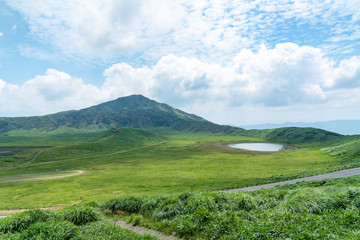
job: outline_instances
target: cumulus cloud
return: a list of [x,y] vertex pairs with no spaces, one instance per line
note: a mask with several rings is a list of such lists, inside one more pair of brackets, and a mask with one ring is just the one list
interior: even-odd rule
[[228,110],[228,116],[242,110],[256,106],[265,112],[276,111],[289,111],[300,106],[305,106],[315,113],[317,108],[347,108],[359,105],[360,83],[360,57],[355,57],[343,60],[337,65],[326,57],[320,49],[306,46],[301,46],[291,43],[278,44],[275,48],[267,48],[263,46],[257,51],[246,49],[240,51],[228,66],[206,63],[195,58],[180,57],[173,55],[163,56],[153,67],[133,67],[126,63],[115,64],[104,71],[105,82],[99,87],[85,83],[82,79],[73,77],[66,73],[49,68],[44,75],[36,76],[20,86],[9,84],[0,79],[0,115],[34,115],[86,107],[105,101],[132,94],[142,94],[154,99],[217,120],[222,117],[224,122],[227,117],[223,110]]
[[[334,68],[334,63],[324,56],[320,49],[305,46],[301,47],[292,43],[278,44],[274,49],[267,49],[264,45],[256,52],[246,49],[242,50],[234,59],[231,65],[227,66],[205,63],[194,58],[177,57],[173,55],[169,55],[162,58],[151,68],[134,68],[124,63],[115,65],[105,71],[106,81],[105,86],[112,86],[116,83],[125,86],[127,93],[141,93],[178,106],[184,106],[196,102],[222,101],[234,106],[249,104],[254,104],[277,107],[298,104],[309,104],[327,101],[327,92],[336,87],[339,82],[345,81],[345,77],[336,77],[342,74],[349,75],[347,67],[350,63],[358,67],[360,66],[354,58],[341,62],[338,68]],[[357,75],[353,73],[347,81],[353,82]]]
[[84,83],[82,79],[72,77],[65,73],[52,69],[48,69],[44,75],[38,75],[24,83],[21,87],[13,84],[9,84],[2,80],[0,80],[0,111],[2,116],[19,116],[38,115],[52,113],[65,110],[77,109],[91,105],[100,102],[108,100],[105,96],[100,94],[100,90],[96,87],[92,85]]

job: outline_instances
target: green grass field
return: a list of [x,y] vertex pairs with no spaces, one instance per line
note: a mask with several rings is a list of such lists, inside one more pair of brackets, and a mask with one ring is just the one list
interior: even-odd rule
[[[21,137],[19,132],[0,137],[1,142],[5,142],[6,138],[22,138],[18,145],[24,150],[10,156],[4,156],[0,158],[0,173],[3,178],[23,174],[39,174],[48,173],[54,170],[66,171],[81,170],[83,174],[71,177],[47,180],[10,183],[0,183],[1,200],[0,209],[12,209],[42,207],[73,204],[81,201],[102,201],[119,196],[128,195],[153,195],[163,193],[178,193],[186,191],[209,191],[236,188],[306,176],[355,166],[359,163],[357,159],[345,159],[329,155],[327,151],[321,149],[324,145],[313,147],[298,145],[288,145],[285,150],[275,153],[257,153],[227,148],[227,144],[237,142],[257,142],[265,140],[258,137],[202,135],[170,135],[164,136],[139,130],[123,129],[119,132],[88,132],[78,133],[76,139],[65,132],[60,132],[48,134],[38,133],[39,138],[34,142],[26,135]],[[16,147],[16,142],[9,142],[3,143],[2,148]]]
[[[31,131],[15,131],[0,135],[0,210],[72,206],[59,211],[33,210],[0,220],[0,239],[102,239],[105,235],[110,239],[156,239],[148,235],[141,236],[118,227],[105,218],[121,219],[133,224],[147,227],[188,239],[360,239],[360,208],[359,197],[360,176],[314,182],[304,182],[251,192],[226,193],[216,191],[285,180],[359,166],[359,136],[336,136],[316,135],[317,130],[308,129],[302,134],[302,129],[292,129],[285,137],[286,146],[281,152],[263,153],[228,148],[228,144],[243,142],[267,142],[275,136],[275,142],[285,131],[275,131],[276,135],[271,135],[271,130],[247,136],[180,134],[173,132],[166,134],[133,129],[113,129],[109,131],[95,131],[81,130],[73,132],[65,128],[51,132]],[[29,178],[48,178],[56,175],[62,178],[46,179],[29,181]],[[77,170],[83,173],[73,176],[65,176]],[[23,182],[4,182],[8,180],[28,180]]]

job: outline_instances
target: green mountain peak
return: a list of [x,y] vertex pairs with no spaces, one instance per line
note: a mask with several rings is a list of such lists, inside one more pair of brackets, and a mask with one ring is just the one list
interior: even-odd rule
[[61,112],[49,115],[30,117],[0,118],[0,132],[7,132],[13,130],[24,129],[22,130],[37,129],[48,131],[63,127],[82,129],[96,128],[100,129],[123,128],[160,129],[158,128],[180,131],[220,133],[230,133],[243,131],[243,129],[227,126],[223,126],[212,123],[196,115],[187,113],[181,110],[172,107],[166,104],[157,102],[141,95],[132,95],[123,97],[94,106],[85,109]]

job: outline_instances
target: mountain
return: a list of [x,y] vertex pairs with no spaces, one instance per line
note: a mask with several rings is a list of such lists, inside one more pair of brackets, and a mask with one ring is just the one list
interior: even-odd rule
[[242,126],[242,128],[247,129],[268,129],[288,127],[311,127],[325,130],[338,133],[345,135],[349,135],[360,134],[360,120],[335,120],[331,121],[313,122],[308,123],[304,122],[289,122],[277,124],[271,124],[269,123],[265,124],[261,124]]
[[224,126],[215,124],[193,114],[190,114],[163,103],[159,103],[153,100],[147,98],[141,95],[131,95],[84,109],[62,112],[43,116],[4,118],[0,118],[0,133],[22,129],[22,130],[39,129],[49,131],[64,127],[80,129],[85,129],[96,128],[103,129],[120,128],[127,127],[125,128],[158,129],[165,129],[181,131],[198,132],[223,133],[241,133],[244,129],[228,126]]

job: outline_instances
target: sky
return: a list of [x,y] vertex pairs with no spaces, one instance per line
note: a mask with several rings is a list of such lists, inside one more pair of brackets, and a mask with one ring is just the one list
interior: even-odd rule
[[43,115],[67,110],[80,109],[132,94],[139,94],[198,115],[219,124],[242,125],[266,123],[326,121],[344,119],[360,119],[360,0],[154,0],[36,0],[0,0],[0,116],[7,117]]

